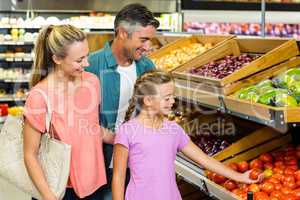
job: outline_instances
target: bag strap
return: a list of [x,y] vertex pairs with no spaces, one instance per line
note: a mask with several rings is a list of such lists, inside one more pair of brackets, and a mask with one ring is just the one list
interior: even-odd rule
[[40,93],[43,97],[45,101],[47,107],[46,120],[46,132],[49,133],[50,133],[50,128],[52,117],[52,110],[50,102],[47,95],[46,94],[43,90],[39,89],[38,90],[37,88],[32,91],[36,91]]

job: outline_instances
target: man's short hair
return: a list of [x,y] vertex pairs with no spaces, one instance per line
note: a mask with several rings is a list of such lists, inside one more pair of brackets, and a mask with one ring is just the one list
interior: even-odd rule
[[158,20],[154,17],[153,13],[149,10],[144,5],[136,3],[132,4],[130,4],[126,6],[121,10],[118,12],[115,18],[114,25],[115,34],[117,35],[118,29],[121,26],[126,29],[129,34],[130,34],[136,30],[136,28],[141,26],[144,27],[150,25],[156,28],[158,28],[160,24]]

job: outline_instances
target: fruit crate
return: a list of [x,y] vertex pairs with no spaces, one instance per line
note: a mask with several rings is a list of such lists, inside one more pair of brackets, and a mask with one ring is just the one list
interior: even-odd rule
[[198,57],[204,55],[208,52],[216,47],[221,45],[227,41],[235,37],[236,36],[229,35],[225,36],[221,35],[192,35],[192,36],[179,39],[169,43],[169,44],[152,53],[148,56],[150,59],[155,60],[159,59],[166,55],[170,54],[170,52],[174,51],[174,50],[183,48],[194,43],[199,43],[206,44],[210,43],[214,46],[213,47],[206,50],[199,54],[195,57],[177,66],[171,67],[167,69],[162,69],[170,72],[183,65],[189,65],[195,61]]
[[[299,54],[299,50],[295,39],[269,39],[247,38],[234,38],[217,46],[207,53],[192,60],[191,62],[184,64],[176,69],[173,73],[176,78],[178,83],[181,83],[183,78],[185,85],[187,81],[194,88],[220,94],[224,94],[224,90],[222,88],[239,80],[261,71],[287,60]],[[239,56],[244,53],[251,55],[260,55],[260,56],[248,64],[221,79],[219,79],[197,75],[189,73],[189,70],[200,67],[213,61],[216,61],[224,58],[227,56]]]
[[[261,154],[277,149],[291,142],[291,134],[282,134],[269,127],[264,127],[256,125],[251,129],[252,123],[245,121],[243,122],[247,124],[242,125],[244,131],[249,131],[249,133],[243,134],[239,136],[242,137],[228,147],[213,156],[216,159],[224,163],[247,161],[251,160],[257,157]],[[189,181],[199,186],[203,190],[211,196],[215,197],[217,199],[235,200],[241,198],[229,191],[224,188],[206,177],[203,169],[199,166],[186,158],[184,161],[177,159],[175,163],[176,167],[176,172],[183,177]],[[195,128],[194,124],[189,122],[190,123],[185,124],[185,130],[189,130],[193,135],[195,132]],[[199,123],[204,122],[204,123],[213,121],[213,115],[206,118],[203,116],[198,119]],[[234,121],[238,124],[240,124],[240,121]],[[184,158],[182,155],[178,155],[178,157]]]
[[[261,144],[240,154],[235,156],[230,159],[228,159],[224,162],[223,163],[227,164],[233,162],[239,163],[239,162],[252,160],[258,157],[260,154],[277,150],[283,147],[288,145],[292,140],[291,136],[292,135],[288,134],[283,135],[281,134],[272,139],[268,140],[268,141]],[[243,198],[239,197],[235,194],[229,191],[220,185],[207,178],[208,179],[204,179],[205,184],[208,191],[211,196],[215,196],[219,199],[234,200],[238,199],[238,200]]]
[[284,72],[289,69],[296,67],[300,65],[300,57],[295,57],[287,61],[262,72],[256,74],[250,77],[232,84],[228,89],[229,96],[224,96],[224,103],[227,109],[231,111],[231,112],[242,113],[247,116],[255,117],[267,122],[273,123],[274,126],[280,128],[284,128],[286,123],[295,123],[300,122],[300,107],[275,107],[254,102],[247,100],[239,99],[233,94],[240,89],[247,86],[254,85],[264,80],[272,78]]

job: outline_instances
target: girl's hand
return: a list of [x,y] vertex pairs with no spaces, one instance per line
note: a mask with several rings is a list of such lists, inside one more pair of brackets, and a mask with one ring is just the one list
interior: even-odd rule
[[264,179],[264,177],[263,173],[260,174],[256,180],[254,180],[250,178],[250,174],[252,170],[249,170],[245,172],[241,175],[241,181],[239,181],[247,184],[251,184],[255,183],[260,182]]

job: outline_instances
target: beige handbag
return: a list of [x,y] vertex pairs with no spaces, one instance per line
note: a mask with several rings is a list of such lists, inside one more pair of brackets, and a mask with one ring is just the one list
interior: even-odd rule
[[[21,190],[35,198],[41,199],[41,195],[35,187],[27,173],[24,162],[23,151],[23,118],[18,117],[8,116],[2,128],[0,135],[0,176]],[[49,134],[52,112],[47,96],[42,90],[36,89],[35,90],[42,94],[47,104],[46,125],[46,133],[42,134],[39,152],[39,160],[48,183],[52,191],[59,199],[63,198],[68,180],[70,168],[71,150],[71,146],[55,139]]]

